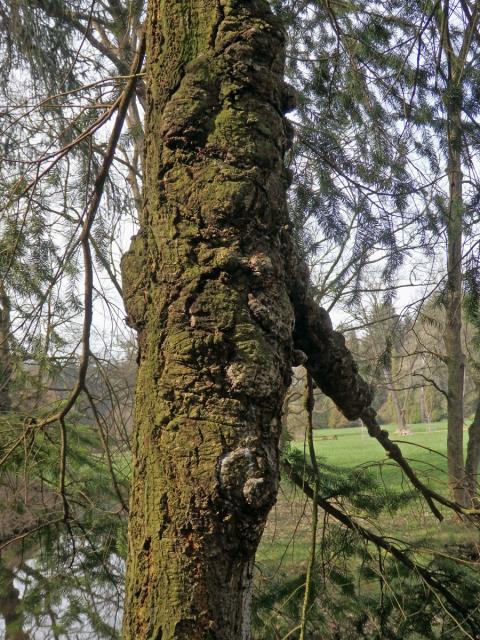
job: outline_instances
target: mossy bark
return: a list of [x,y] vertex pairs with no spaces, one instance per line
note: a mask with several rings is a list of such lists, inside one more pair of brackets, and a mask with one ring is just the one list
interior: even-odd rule
[[144,209],[140,229],[122,263],[125,301],[130,324],[137,329],[139,338],[139,368],[136,405],[125,615],[123,637],[129,639],[248,639],[252,565],[269,509],[275,501],[279,472],[278,447],[282,401],[290,380],[294,315],[287,287],[287,231],[286,190],[289,179],[282,159],[292,134],[283,115],[292,104],[292,94],[283,82],[284,32],[264,0],[151,0],[148,7],[147,90]]
[[150,0],[148,14],[144,206],[140,230],[122,262],[123,288],[129,323],[138,330],[139,356],[124,627],[124,640],[248,640],[250,636],[250,603],[253,559],[268,514],[277,494],[282,403],[291,377],[291,365],[300,358],[319,387],[332,398],[349,419],[359,418],[370,405],[371,391],[359,375],[342,336],[333,330],[328,314],[317,306],[310,291],[308,271],[294,250],[286,207],[286,191],[291,177],[284,166],[284,154],[292,139],[292,128],[283,115],[294,106],[294,95],[283,79],[285,33],[265,0]]

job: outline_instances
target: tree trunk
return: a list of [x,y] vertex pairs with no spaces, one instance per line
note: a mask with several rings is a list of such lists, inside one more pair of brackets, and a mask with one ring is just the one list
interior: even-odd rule
[[478,473],[480,462],[480,388],[478,388],[478,396],[476,409],[473,421],[469,428],[469,433],[465,469],[467,500],[470,505],[474,505],[478,500],[477,494],[478,478]]
[[407,430],[407,424],[405,418],[405,414],[398,395],[397,391],[394,385],[393,376],[391,371],[387,369],[385,372],[387,382],[391,395],[392,402],[395,410],[398,429],[403,432]]
[[0,558],[0,615],[4,618],[5,626],[5,640],[28,640],[28,635],[23,631],[24,617],[18,590],[14,587],[14,574],[12,570],[5,565]]
[[405,413],[403,408],[401,405],[396,389],[393,387],[391,387],[392,400],[394,405],[398,427],[402,432],[408,430],[407,423],[405,417]]
[[0,282],[0,414],[11,411],[10,383],[12,372],[10,346],[9,348],[10,334],[10,301],[2,282]]
[[279,471],[278,444],[281,428],[281,407],[291,376],[293,342],[296,348],[295,362],[308,355],[306,366],[316,383],[352,421],[364,415],[371,402],[371,390],[361,378],[343,337],[333,330],[328,314],[316,304],[310,290],[308,270],[295,256],[286,207],[286,189],[291,179],[282,162],[293,132],[283,116],[294,104],[292,92],[283,82],[284,34],[265,0],[191,0],[187,7],[182,0],[150,0],[148,14],[144,205],[140,229],[122,263],[124,297],[129,321],[138,331],[139,353],[124,626],[124,640],[250,639],[250,604],[254,555],[269,511],[276,498]]
[[448,147],[449,209],[446,223],[447,239],[447,283],[444,299],[446,318],[444,333],[444,342],[446,350],[448,374],[448,425],[447,448],[449,485],[455,500],[462,505],[465,501],[465,477],[463,443],[464,409],[464,379],[465,361],[461,341],[462,313],[462,273],[463,201],[461,153],[462,139],[462,126],[460,109],[456,103],[453,107],[448,104]]
[[292,94],[283,82],[284,33],[264,0],[150,0],[148,9],[147,84],[144,209],[140,229],[123,261],[123,287],[129,323],[137,329],[139,338],[139,370],[137,387],[125,613],[123,637],[129,640],[250,639],[249,615],[254,555],[269,511],[276,498],[279,473],[278,447],[282,403],[291,375],[293,312],[287,289],[285,238],[289,237],[285,195],[289,180],[282,159],[292,134],[282,114],[292,106]]
[[431,431],[431,415],[427,405],[426,393],[425,392],[425,388],[423,385],[419,387],[420,418],[422,423],[428,424],[427,431]]

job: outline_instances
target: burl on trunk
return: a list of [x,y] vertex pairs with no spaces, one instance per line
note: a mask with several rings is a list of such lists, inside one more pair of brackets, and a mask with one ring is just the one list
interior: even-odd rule
[[268,512],[275,499],[279,475],[278,446],[282,400],[290,379],[293,313],[286,285],[284,236],[287,219],[285,192],[289,182],[282,158],[292,135],[283,115],[292,104],[292,94],[283,82],[284,32],[264,1],[152,0],[149,5],[144,211],[140,229],[122,263],[127,316],[139,335],[139,366],[129,540],[129,556],[124,637],[130,639],[249,639],[249,608],[253,560]]
[[296,348],[308,354],[307,367],[318,385],[354,420],[370,403],[370,390],[360,378],[342,337],[333,331],[327,314],[316,306],[309,292],[307,273],[295,257],[286,207],[286,190],[291,179],[284,165],[284,154],[291,142],[292,128],[283,115],[295,105],[293,93],[283,80],[285,34],[265,0],[150,0],[148,12],[146,137],[144,208],[140,229],[123,261],[124,296],[130,323],[139,333],[139,356],[124,633],[125,640],[246,640],[251,637],[249,616],[253,560],[269,510],[276,499],[279,471],[280,412]]

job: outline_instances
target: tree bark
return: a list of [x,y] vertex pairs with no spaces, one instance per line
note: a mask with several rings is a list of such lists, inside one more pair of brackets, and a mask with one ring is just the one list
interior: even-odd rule
[[467,500],[469,505],[477,506],[478,500],[477,492],[478,482],[478,474],[480,463],[480,388],[478,388],[479,397],[478,398],[474,418],[469,428],[469,433],[465,469]]
[[465,476],[463,442],[464,410],[464,387],[465,359],[462,348],[461,339],[462,315],[462,249],[463,227],[463,192],[462,183],[463,179],[461,159],[462,137],[461,109],[456,103],[453,107],[448,104],[448,167],[449,189],[449,209],[446,222],[447,240],[447,283],[444,299],[446,318],[444,333],[444,342],[447,356],[448,386],[447,398],[448,416],[447,452],[449,485],[455,501],[461,504],[465,504]]
[[265,1],[209,0],[151,0],[148,7],[147,84],[144,209],[140,229],[123,261],[123,287],[129,322],[139,333],[139,357],[130,513],[124,639],[250,639],[249,615],[254,554],[277,491],[279,472],[278,448],[282,403],[291,375],[293,312],[286,285],[287,224],[286,191],[289,181],[282,159],[292,133],[282,115],[292,106],[292,94],[283,82],[284,34]]
[[348,420],[357,420],[370,406],[373,395],[370,387],[358,373],[358,368],[351,353],[346,346],[344,336],[333,330],[331,319],[326,311],[318,306],[312,293],[308,271],[305,265],[296,258],[295,251],[290,251],[288,271],[290,295],[295,312],[294,346],[307,355],[305,366],[322,392],[332,399]]

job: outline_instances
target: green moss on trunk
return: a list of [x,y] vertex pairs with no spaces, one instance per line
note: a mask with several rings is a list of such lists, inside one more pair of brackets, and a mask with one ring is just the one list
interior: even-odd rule
[[248,639],[252,563],[269,509],[275,501],[278,481],[278,446],[282,400],[290,380],[293,313],[286,286],[284,232],[287,219],[285,191],[289,184],[282,158],[291,136],[282,114],[291,97],[283,82],[284,34],[265,1],[152,0],[149,4],[145,180],[145,207],[139,231],[123,261],[124,293],[129,320],[139,333],[139,369],[133,456],[134,475],[132,487],[124,639]]

